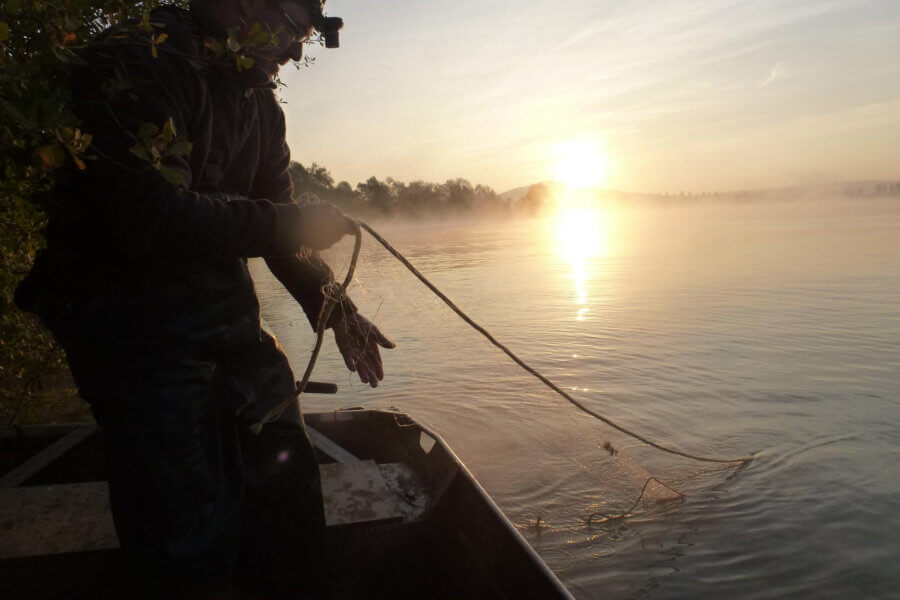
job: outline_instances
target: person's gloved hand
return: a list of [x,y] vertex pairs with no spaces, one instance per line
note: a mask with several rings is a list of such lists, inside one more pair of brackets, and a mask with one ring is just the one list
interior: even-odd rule
[[332,246],[345,235],[354,235],[358,226],[354,220],[332,204],[328,203],[312,203],[299,206],[301,217],[300,235],[302,244],[315,250],[323,250]]
[[348,369],[352,372],[357,372],[360,380],[374,388],[383,377],[382,361],[378,346],[388,349],[396,348],[395,344],[383,335],[377,327],[359,313],[349,312],[337,318],[332,325],[337,345]]

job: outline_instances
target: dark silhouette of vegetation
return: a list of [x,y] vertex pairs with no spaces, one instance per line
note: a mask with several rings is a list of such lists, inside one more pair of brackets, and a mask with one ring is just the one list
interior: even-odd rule
[[353,187],[346,180],[335,184],[330,171],[314,162],[307,167],[294,161],[288,169],[295,186],[294,196],[300,200],[306,195],[335,204],[349,213],[360,217],[385,216],[419,218],[470,215],[505,215],[511,212],[513,204],[500,196],[491,188],[480,184],[473,186],[468,180],[461,178],[451,179],[441,184],[422,181],[407,183],[390,178],[381,181],[373,176]]
[[[48,193],[59,176],[69,170],[91,168],[91,133],[79,129],[80,123],[72,109],[68,81],[71,70],[83,65],[82,51],[109,26],[128,23],[143,34],[149,49],[154,53],[165,44],[166,35],[152,26],[149,12],[161,4],[155,1],[129,2],[118,0],[7,0],[0,5],[0,213],[0,424],[15,424],[36,420],[65,419],[84,409],[79,406],[66,374],[65,358],[51,336],[34,316],[15,309],[12,300],[14,288],[28,270],[44,241],[43,230],[52,195]],[[147,135],[141,142],[154,143]]]
[[544,183],[539,183],[529,187],[527,193],[517,201],[516,208],[532,216],[545,208],[554,200],[554,192],[548,184]]

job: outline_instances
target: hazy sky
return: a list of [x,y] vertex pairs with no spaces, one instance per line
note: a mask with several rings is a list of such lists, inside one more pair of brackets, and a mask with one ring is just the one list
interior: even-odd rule
[[900,0],[513,0],[436,2],[403,0],[329,0],[325,12],[345,18],[340,50],[308,49],[317,59],[312,69],[283,69],[289,138],[295,160],[323,164],[337,178],[355,183],[369,177],[440,181],[460,176],[500,191],[553,177],[554,151],[562,141],[579,140],[600,148],[607,161],[606,187],[636,191],[723,190],[770,187],[825,180],[900,178]]

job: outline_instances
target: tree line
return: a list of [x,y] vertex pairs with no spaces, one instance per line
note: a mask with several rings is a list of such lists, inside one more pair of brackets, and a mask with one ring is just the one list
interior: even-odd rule
[[300,200],[309,197],[333,203],[351,214],[359,216],[389,216],[419,218],[462,215],[500,215],[509,213],[515,205],[500,196],[490,187],[479,184],[474,185],[464,178],[450,179],[442,183],[429,182],[418,180],[407,183],[389,177],[381,181],[373,176],[353,186],[347,181],[336,182],[328,169],[314,162],[308,166],[294,161],[288,169],[294,185],[294,197]]

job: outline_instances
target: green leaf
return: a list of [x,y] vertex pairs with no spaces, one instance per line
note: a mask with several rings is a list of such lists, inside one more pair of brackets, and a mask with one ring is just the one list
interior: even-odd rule
[[166,180],[175,185],[182,185],[184,178],[181,172],[176,169],[170,167],[164,166],[159,167],[159,172]]
[[46,170],[52,170],[60,167],[65,164],[65,153],[62,147],[57,144],[50,144],[38,148],[35,153],[38,160],[42,168]]
[[240,71],[251,69],[255,63],[253,59],[247,56],[243,55],[236,55],[235,57],[237,70]]
[[62,127],[59,131],[59,138],[64,142],[71,142],[75,139],[76,135],[76,130],[70,127]]
[[22,0],[7,0],[5,8],[8,14],[14,14],[18,12],[22,5]]
[[0,42],[7,41],[10,36],[10,30],[9,25],[5,22],[0,21]]
[[139,128],[137,132],[137,137],[142,139],[152,137],[159,133],[159,127],[153,123],[148,122],[142,124]]
[[268,31],[264,30],[259,22],[255,22],[251,27],[246,36],[245,41],[245,45],[250,46],[257,46],[266,43],[270,37]]
[[163,125],[161,134],[163,139],[166,144],[169,144],[176,136],[176,130],[174,125],[174,121],[171,116]]
[[219,53],[224,50],[224,46],[221,41],[211,38],[205,38],[204,43],[205,47],[214,53]]
[[151,161],[144,147],[139,144],[137,144],[129,148],[129,152],[141,160],[146,161]]
[[192,150],[193,145],[191,142],[183,141],[178,141],[171,145],[169,149],[169,153],[173,155],[180,156],[189,156]]

